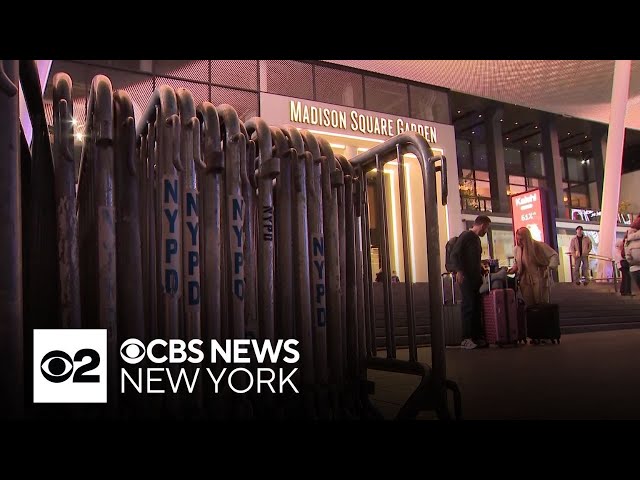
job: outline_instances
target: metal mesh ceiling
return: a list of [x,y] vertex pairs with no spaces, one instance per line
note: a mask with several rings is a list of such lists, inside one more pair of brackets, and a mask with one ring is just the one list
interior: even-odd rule
[[[455,91],[546,111],[609,124],[610,103],[614,66],[614,60],[329,60],[328,62],[451,89]],[[627,127],[640,130],[640,61],[632,61],[632,65],[629,98],[625,123]]]

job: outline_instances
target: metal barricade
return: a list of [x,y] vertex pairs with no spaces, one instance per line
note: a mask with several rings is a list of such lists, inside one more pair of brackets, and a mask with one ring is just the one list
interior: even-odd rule
[[0,190],[5,198],[0,204],[0,260],[5,272],[0,278],[0,361],[3,366],[0,370],[0,389],[3,393],[0,397],[0,415],[4,418],[16,418],[23,415],[23,386],[25,382],[24,375],[27,370],[24,365],[23,337],[28,337],[23,331],[23,238],[23,226],[24,222],[21,204],[21,139],[19,117],[19,97],[18,93],[19,73],[19,60],[0,60],[0,159]]
[[[195,108],[191,93],[184,88],[158,87],[136,127],[131,98],[124,92],[113,92],[110,81],[101,74],[92,80],[76,198],[73,191],[71,80],[65,73],[54,77],[54,156],[42,133],[44,116],[37,105],[29,109],[39,128],[22,181],[29,189],[19,198],[17,145],[16,65],[4,60],[0,72],[0,116],[10,127],[0,132],[0,149],[11,152],[9,165],[2,165],[2,181],[16,203],[0,210],[3,219],[16,230],[15,236],[0,238],[10,253],[11,285],[0,285],[7,299],[1,306],[9,321],[3,324],[3,356],[21,373],[22,347],[22,307],[47,284],[44,305],[26,309],[24,326],[107,328],[108,335],[109,405],[127,413],[129,401],[117,403],[119,344],[128,338],[203,339],[205,357],[210,356],[210,342],[255,337],[261,340],[298,339],[301,358],[297,379],[302,395],[238,395],[225,388],[216,395],[207,387],[199,388],[187,399],[180,395],[164,402],[172,414],[243,418],[302,416],[309,418],[359,418],[380,417],[368,400],[372,385],[367,379],[367,368],[421,375],[421,384],[402,409],[399,418],[413,417],[422,409],[434,409],[440,418],[449,418],[446,389],[453,390],[459,416],[459,391],[446,375],[440,301],[430,302],[432,349],[431,366],[419,363],[417,354],[413,283],[405,282],[408,317],[409,361],[398,360],[392,305],[389,239],[385,207],[378,209],[382,231],[381,253],[384,266],[384,311],[387,358],[377,358],[366,174],[377,168],[379,203],[386,206],[383,170],[386,162],[397,157],[405,273],[410,279],[412,264],[403,153],[416,154],[422,170],[427,226],[429,289],[431,299],[441,299],[436,188],[436,171],[441,170],[443,199],[446,203],[446,158],[434,157],[425,139],[414,133],[404,133],[350,160],[335,154],[327,141],[292,126],[272,127],[256,116],[243,125],[233,107],[202,102]],[[50,230],[56,233],[59,256],[53,255],[40,279],[35,274],[35,263],[57,244],[41,237]],[[52,308],[57,313],[36,324],[37,313]],[[28,268],[21,268],[21,250],[24,244]],[[3,374],[2,384],[15,380],[15,375]],[[33,75],[32,66],[25,66],[25,78]],[[19,287],[25,282],[24,301]]]
[[119,389],[117,385],[119,376],[117,369],[119,350],[117,345],[116,262],[116,246],[114,190],[114,136],[113,113],[114,109],[113,94],[111,83],[107,77],[98,74],[92,81],[88,102],[85,128],[78,183],[78,211],[79,253],[81,264],[81,284],[83,327],[107,329],[107,354],[108,402],[112,410],[116,408]]
[[53,82],[53,116],[54,134],[53,143],[57,221],[58,229],[57,233],[60,279],[60,299],[62,328],[81,328],[79,272],[79,265],[77,235],[75,172],[73,150],[74,146],[72,84],[71,78],[65,72],[54,75]]
[[[418,388],[411,396],[398,414],[398,418],[414,418],[420,410],[434,410],[440,418],[446,419],[450,417],[447,399],[447,389],[453,390],[456,417],[460,416],[461,404],[459,392],[456,384],[446,378],[446,367],[443,322],[440,301],[442,288],[439,280],[440,274],[440,257],[439,234],[437,211],[436,170],[441,172],[442,203],[446,205],[447,191],[447,181],[446,160],[444,156],[433,156],[431,149],[425,139],[417,133],[409,132],[399,135],[351,159],[351,164],[362,171],[363,177],[369,171],[376,169],[378,178],[378,198],[381,206],[380,213],[384,292],[387,359],[369,358],[368,363],[369,368],[421,375],[422,380]],[[402,154],[406,152],[414,154],[418,160],[422,176],[425,210],[428,257],[427,264],[429,283],[429,304],[431,328],[431,366],[418,363],[415,341],[415,319],[409,313],[409,323],[414,333],[414,338],[410,342],[410,361],[396,360],[395,338],[393,324],[390,288],[391,284],[391,273],[389,257],[389,239],[385,208],[386,204],[383,174],[384,165],[393,158],[398,158],[401,169],[403,164]],[[405,258],[412,248],[409,239],[405,237]],[[401,184],[401,205],[407,202],[403,184]],[[365,229],[363,233],[366,245],[370,245],[369,230]],[[403,214],[403,230],[407,229],[407,216]],[[410,289],[406,297],[412,295]],[[412,288],[409,281],[407,288]]]
[[[138,123],[137,134],[141,142],[147,141],[147,152],[148,156],[147,171],[155,170],[154,177],[149,173],[146,196],[147,213],[154,213],[146,217],[151,221],[146,225],[151,261],[147,263],[148,301],[153,302],[155,292],[157,303],[157,336],[164,338],[178,338],[181,288],[179,281],[182,277],[181,272],[182,249],[181,220],[182,215],[179,172],[184,171],[180,158],[180,135],[181,129],[175,92],[164,84],[155,91],[142,118]],[[156,276],[157,293],[152,288],[152,276]],[[151,311],[153,307],[149,304],[146,311]],[[150,269],[155,262],[155,273]],[[153,246],[157,255],[151,255]]]

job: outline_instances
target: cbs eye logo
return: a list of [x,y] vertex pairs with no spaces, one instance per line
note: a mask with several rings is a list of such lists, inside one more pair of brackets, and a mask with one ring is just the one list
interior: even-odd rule
[[[43,357],[40,367],[43,376],[49,381],[55,383],[60,383],[66,381],[73,375],[73,382],[81,382],[92,383],[99,382],[100,378],[99,375],[89,375],[88,372],[96,369],[100,363],[100,356],[94,349],[81,349],[75,355],[73,359],[66,353],[60,350],[55,350],[48,353]],[[82,365],[74,371],[74,363],[80,363],[86,358],[90,358],[89,362]]]
[[122,343],[120,350],[120,353],[122,360],[129,364],[136,364],[142,361],[145,357],[146,349],[144,343],[139,340],[134,338],[131,338]]
[[34,340],[33,376],[34,382],[34,403],[107,403],[107,329],[34,329]]

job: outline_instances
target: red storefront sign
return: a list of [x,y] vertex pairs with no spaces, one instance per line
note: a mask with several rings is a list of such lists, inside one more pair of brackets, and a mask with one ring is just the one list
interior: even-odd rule
[[514,236],[516,231],[521,227],[525,227],[529,229],[534,239],[539,241],[546,242],[547,238],[545,212],[542,195],[540,189],[536,189],[511,196],[512,208],[512,217]]

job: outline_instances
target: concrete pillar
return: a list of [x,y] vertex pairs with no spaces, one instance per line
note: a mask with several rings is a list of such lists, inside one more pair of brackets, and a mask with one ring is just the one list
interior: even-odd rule
[[504,149],[502,138],[502,124],[500,120],[503,114],[503,110],[500,106],[488,110],[485,115],[487,153],[489,165],[489,175],[491,187],[492,207],[492,212],[506,213],[510,213],[510,201],[507,193],[508,185],[505,166]]
[[[602,211],[599,234],[599,245],[598,254],[608,257],[613,257],[614,253],[621,177],[622,161],[624,142],[625,127],[624,123],[626,112],[629,91],[631,60],[616,60],[614,70],[610,117],[606,151],[602,201]],[[602,276],[612,267],[605,262],[599,262],[598,273]]]
[[556,217],[565,217],[564,212],[565,208],[563,198],[562,178],[563,168],[563,164],[559,146],[557,129],[554,115],[549,113],[543,112],[541,119],[541,131],[543,155],[544,167],[548,190],[550,207],[554,212]]
[[607,126],[602,124],[596,124],[592,126],[592,140],[591,140],[593,169],[594,168],[597,197],[591,199],[593,205],[597,205],[597,209],[602,209],[602,197],[604,181],[604,163],[607,141]]

